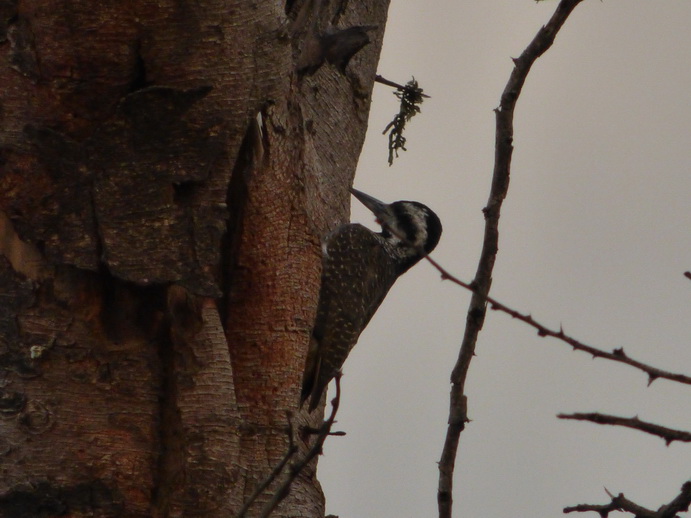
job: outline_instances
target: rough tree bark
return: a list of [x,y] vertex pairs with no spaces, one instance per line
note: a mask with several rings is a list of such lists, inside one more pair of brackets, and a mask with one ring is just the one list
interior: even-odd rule
[[[273,2],[171,0],[124,2],[0,0],[0,211],[0,516],[232,517],[285,452],[287,412],[297,412],[300,381],[319,288],[320,238],[347,218],[350,186],[366,129],[371,94],[389,0],[363,2],[296,0]],[[323,516],[323,498],[313,468],[302,473],[278,511],[279,516]],[[264,495],[250,510],[255,516],[268,498]],[[298,425],[312,419],[302,414],[295,416]]]

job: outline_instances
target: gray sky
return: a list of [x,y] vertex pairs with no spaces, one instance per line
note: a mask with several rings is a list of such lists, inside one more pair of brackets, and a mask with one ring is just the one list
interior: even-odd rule
[[[691,266],[691,0],[585,0],[572,15],[551,50],[534,65],[517,107],[511,184],[500,224],[500,247],[493,283],[494,297],[588,343],[607,350],[623,346],[631,356],[661,368],[691,374],[691,282],[682,276]],[[654,509],[672,499],[691,474],[691,445],[664,442],[636,431],[556,419],[557,412],[597,411],[650,420],[671,427],[691,430],[691,388],[659,380],[646,389],[646,375],[631,368],[573,352],[561,342],[538,338],[529,327],[491,311],[479,340],[467,387],[471,422],[461,437],[454,497],[456,517],[554,517],[568,504],[608,502],[603,486]],[[416,199],[429,205],[441,216],[445,231],[434,258],[465,280],[472,280],[482,242],[483,218],[493,163],[494,109],[516,57],[553,13],[557,1],[497,0],[474,2],[412,0],[392,3],[379,74],[402,83],[414,75],[431,97],[407,130],[408,148],[390,169],[382,130],[398,108],[389,88],[376,85],[369,133],[354,186],[383,200]],[[330,512],[345,518],[431,517],[436,515],[437,465],[446,429],[450,370],[456,360],[470,294],[440,278],[430,265],[423,262],[399,280],[345,364],[338,428],[348,435],[329,439],[318,468]],[[373,225],[371,214],[354,205],[353,220]]]

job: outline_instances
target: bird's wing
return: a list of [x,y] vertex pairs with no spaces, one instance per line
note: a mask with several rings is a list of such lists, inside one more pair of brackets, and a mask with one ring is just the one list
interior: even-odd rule
[[328,240],[324,262],[318,312],[304,378],[302,399],[312,396],[310,408],[315,408],[325,387],[340,369],[350,351],[397,278],[395,264],[373,232],[358,224],[352,224],[339,228]]

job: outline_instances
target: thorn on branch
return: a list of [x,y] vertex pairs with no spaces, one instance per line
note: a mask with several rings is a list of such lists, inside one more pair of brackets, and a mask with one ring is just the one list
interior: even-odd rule
[[636,416],[629,418],[597,413],[575,413],[573,414],[558,414],[557,418],[562,419],[586,421],[602,425],[610,425],[626,427],[647,433],[662,438],[668,446],[674,441],[687,442],[691,442],[691,432],[669,428],[653,423],[641,420]]

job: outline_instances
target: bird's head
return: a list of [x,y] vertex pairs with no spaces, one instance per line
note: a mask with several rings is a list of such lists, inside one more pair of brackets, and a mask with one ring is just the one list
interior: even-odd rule
[[378,222],[382,227],[381,235],[407,257],[416,259],[413,263],[432,251],[438,244],[442,231],[442,226],[439,218],[433,211],[424,204],[414,201],[398,201],[388,204],[380,201],[356,189],[351,189],[351,193],[374,214]]

